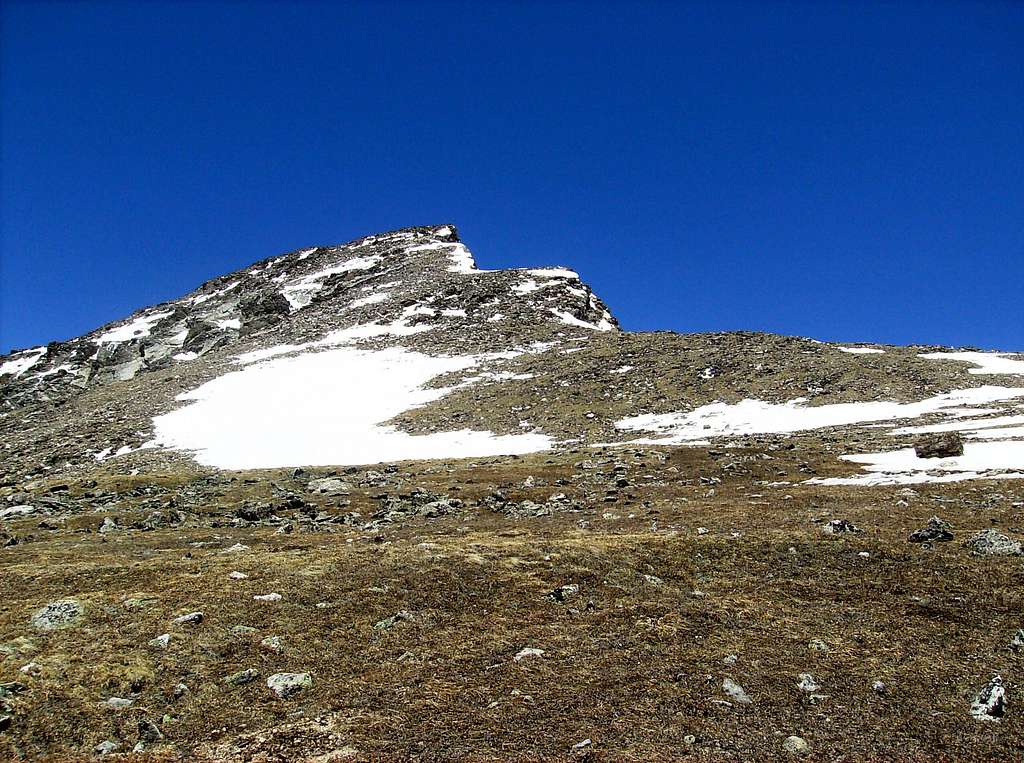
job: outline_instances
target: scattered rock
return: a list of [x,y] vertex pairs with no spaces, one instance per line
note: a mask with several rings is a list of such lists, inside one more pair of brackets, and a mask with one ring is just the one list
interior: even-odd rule
[[1024,650],[1024,629],[1018,629],[1011,640],[1009,646],[1014,651],[1020,651]]
[[106,740],[95,747],[94,752],[101,756],[113,753],[120,747],[117,742],[110,740]]
[[267,687],[279,698],[284,699],[288,698],[312,686],[312,679],[310,673],[277,673],[270,676],[266,682]]
[[171,640],[171,636],[169,633],[165,633],[149,641],[148,645],[155,648],[163,649],[167,649]]
[[257,629],[253,627],[242,625],[236,625],[231,628],[231,633],[236,636],[249,636],[256,633]]
[[724,678],[722,685],[722,689],[731,700],[739,704],[751,704],[752,701],[745,691],[742,686],[730,678]]
[[271,651],[278,652],[282,651],[283,647],[280,637],[276,636],[269,636],[260,641],[261,648]]
[[252,598],[256,601],[267,602],[273,602],[280,601],[282,598],[281,594],[274,592],[268,594],[262,595],[256,595]]
[[522,649],[512,657],[515,662],[520,662],[526,659],[542,657],[545,651],[541,649],[528,647]]
[[238,686],[245,685],[251,683],[259,678],[259,671],[253,668],[249,668],[235,673],[228,676],[224,682],[229,685]]
[[964,449],[963,440],[958,431],[936,433],[928,435],[915,442],[914,449],[918,458],[941,458],[954,457],[963,455]]
[[164,736],[157,725],[150,721],[143,719],[138,722],[137,729],[140,743],[154,743],[160,741]]
[[822,533],[829,535],[854,534],[862,533],[862,530],[846,519],[835,519],[825,523],[822,527]]
[[190,613],[184,614],[173,619],[171,623],[178,625],[193,625],[202,623],[204,619],[204,613],[200,611],[196,611]]
[[104,701],[104,704],[115,709],[124,709],[130,707],[134,704],[134,700],[129,698],[111,697]]
[[110,517],[105,517],[98,530],[100,533],[105,534],[116,531],[121,529],[114,519]]
[[976,720],[990,722],[999,722],[1004,717],[1006,704],[1005,697],[1005,690],[1002,678],[996,675],[975,695],[971,706],[970,713]]
[[818,692],[821,688],[811,673],[801,673],[799,676],[798,688],[802,691],[808,693]]
[[401,621],[411,621],[414,619],[412,613],[404,610],[402,610],[391,616],[383,619],[379,621],[373,626],[375,630],[385,630],[389,629]]
[[20,505],[10,507],[0,510],[0,521],[8,521],[14,519],[18,519],[32,515],[38,512],[38,507],[30,505]]
[[73,599],[53,601],[40,609],[31,618],[31,625],[40,631],[50,631],[69,626],[80,620],[83,614],[83,607],[79,602]]
[[820,639],[816,638],[810,640],[808,645],[812,651],[823,652],[828,652],[829,648],[827,644]]
[[241,580],[246,579],[249,577],[247,574],[237,571],[233,571],[228,575],[229,579],[236,580]]
[[1021,543],[994,529],[989,528],[972,536],[965,544],[975,555],[1012,556],[1022,555],[1022,547]]
[[948,542],[954,537],[949,524],[936,516],[932,516],[929,520],[926,526],[913,532],[908,538],[909,542],[918,543]]
[[806,755],[810,750],[809,744],[802,737],[790,735],[785,739],[782,746],[784,751],[792,755]]
[[308,487],[311,492],[329,495],[335,495],[346,494],[350,492],[352,487],[349,483],[337,478],[323,478],[312,480],[308,483]]
[[556,602],[561,603],[578,594],[579,590],[579,586],[575,584],[566,584],[556,588],[547,594],[547,597],[550,598]]

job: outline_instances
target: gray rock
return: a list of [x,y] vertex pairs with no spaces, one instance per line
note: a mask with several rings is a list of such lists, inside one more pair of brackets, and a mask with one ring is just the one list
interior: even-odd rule
[[257,629],[253,627],[242,625],[236,625],[231,628],[231,633],[236,636],[249,636],[256,633]]
[[414,618],[411,612],[402,610],[391,616],[378,621],[374,626],[374,630],[387,630],[391,628],[399,622],[404,621],[412,621]]
[[309,673],[277,673],[270,676],[266,682],[267,687],[279,698],[284,699],[288,698],[312,686],[312,679]]
[[113,518],[109,517],[105,517],[98,530],[100,533],[105,534],[121,529]]
[[745,691],[742,686],[730,678],[724,678],[722,685],[722,689],[731,700],[738,704],[751,704],[752,701]]
[[10,507],[0,510],[0,521],[6,521],[14,519],[18,519],[35,514],[39,508],[29,505],[19,505]]
[[557,602],[562,603],[579,593],[579,586],[575,584],[566,584],[556,588],[547,594],[548,597]]
[[975,555],[1016,556],[1022,554],[1022,547],[1021,543],[994,529],[990,528],[977,533],[965,543]]
[[908,538],[909,542],[918,543],[948,542],[954,537],[949,524],[936,516],[932,516],[925,527],[915,531]]
[[152,648],[166,649],[169,645],[171,638],[171,634],[163,634],[147,642],[148,644]]
[[817,682],[813,675],[809,673],[801,673],[799,676],[798,688],[802,691],[808,693],[813,693],[818,691],[822,688]]
[[964,449],[962,437],[958,432],[941,432],[928,435],[915,442],[914,447],[917,458],[941,458],[954,457],[963,455]]
[[204,612],[198,611],[189,613],[173,618],[172,623],[178,625],[193,625],[202,623],[204,619]]
[[117,742],[110,740],[106,740],[95,747],[93,751],[99,755],[106,755],[115,752],[119,747]]
[[51,602],[35,612],[31,619],[32,626],[41,631],[50,631],[69,626],[74,624],[80,620],[84,612],[82,605],[73,598]]
[[129,698],[111,697],[103,702],[108,706],[115,709],[124,709],[130,707],[134,704],[134,700]]
[[806,755],[810,750],[810,746],[802,737],[791,735],[785,739],[782,746],[784,751],[792,755]]
[[1005,713],[1006,703],[1005,696],[1006,694],[1002,678],[997,675],[992,678],[974,697],[970,710],[971,715],[977,720],[988,722],[1000,722]]
[[164,736],[157,725],[150,721],[143,719],[138,722],[138,734],[140,743],[154,743],[160,741]]
[[327,495],[333,495],[346,494],[351,491],[351,485],[343,480],[338,478],[322,478],[313,480],[308,483],[308,487],[310,491]]
[[1020,651],[1024,650],[1024,629],[1018,629],[1011,640],[1009,646],[1014,651]]
[[822,527],[822,533],[829,535],[856,534],[861,533],[862,530],[846,519],[835,519],[825,523]]
[[259,671],[253,668],[249,668],[232,674],[226,678],[224,682],[229,685],[239,686],[251,683],[259,678]]

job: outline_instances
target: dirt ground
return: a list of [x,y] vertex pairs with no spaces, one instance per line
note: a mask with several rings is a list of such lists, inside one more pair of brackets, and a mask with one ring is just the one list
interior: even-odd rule
[[[0,759],[86,760],[106,740],[119,746],[107,759],[223,761],[494,760],[772,760],[798,757],[782,746],[788,736],[805,739],[805,760],[1019,760],[1024,758],[1023,653],[1009,647],[1015,632],[1024,626],[1024,563],[1021,556],[977,557],[963,542],[986,527],[1024,538],[1024,480],[856,489],[799,484],[808,477],[852,473],[852,466],[810,450],[651,448],[585,449],[518,457],[401,465],[381,475],[340,473],[353,484],[341,498],[312,493],[308,481],[331,470],[295,477],[284,471],[213,475],[191,472],[122,476],[101,472],[70,484],[35,483],[30,498],[63,494],[77,508],[45,520],[36,515],[4,524],[16,542],[0,551],[0,671],[10,718],[0,736]],[[238,507],[285,493],[301,496],[325,515],[360,514],[343,521],[237,520]],[[387,496],[408,495],[415,487],[462,502],[449,513],[371,522]],[[973,695],[997,674],[1007,687],[1007,713],[999,722],[979,722],[970,713]],[[73,598],[84,608],[81,620],[49,632],[32,627],[31,616],[48,602]],[[953,525],[954,540],[927,548],[907,540],[935,514]],[[133,530],[130,524],[154,507],[185,509],[189,519],[175,527]],[[279,672],[309,673],[313,685],[285,700],[273,695],[265,679]],[[828,536],[821,526],[845,518],[862,532]],[[740,685],[751,701],[742,704],[722,689],[726,678]],[[224,679],[248,668],[260,673],[250,684],[227,684]],[[171,624],[176,615],[202,611],[199,624]],[[106,496],[98,505],[79,500],[91,490]],[[798,687],[803,673],[812,674],[816,691]],[[526,500],[543,511],[510,511]],[[112,697],[132,700],[119,709],[105,702]],[[166,649],[148,643],[166,632]],[[106,516],[118,529],[97,531]],[[280,649],[260,643],[276,635]]]

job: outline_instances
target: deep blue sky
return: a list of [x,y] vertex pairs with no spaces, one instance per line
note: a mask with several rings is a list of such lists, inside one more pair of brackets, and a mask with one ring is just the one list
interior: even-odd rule
[[283,251],[410,225],[455,222],[483,268],[564,263],[580,271],[629,329],[758,329],[835,340],[935,343],[1024,350],[1024,2],[930,2],[489,3],[464,3],[3,3],[0,119],[2,190],[0,351],[77,335],[146,305],[178,296],[207,279]]

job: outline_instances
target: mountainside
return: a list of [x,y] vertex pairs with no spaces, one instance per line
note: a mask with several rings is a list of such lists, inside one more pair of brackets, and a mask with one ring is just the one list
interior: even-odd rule
[[1024,679],[1024,566],[1024,355],[926,346],[843,345],[754,332],[691,334],[628,332],[573,270],[525,260],[523,269],[481,271],[451,225],[411,228],[269,258],[84,335],[0,358],[0,758],[68,760],[130,751],[152,760],[566,759],[628,760],[824,758],[1017,759],[1024,755],[1018,687]]
[[[928,425],[977,431],[966,458],[943,471],[1003,473],[1021,466],[1020,444],[992,446],[989,439],[1019,441],[1020,429],[990,429],[1023,422],[1012,413],[1024,397],[1024,361],[1002,353],[941,352],[940,348],[848,347],[802,339],[750,333],[691,335],[622,333],[610,311],[573,271],[560,267],[481,271],[451,225],[409,229],[367,237],[341,246],[302,249],[208,282],[181,299],[148,308],[73,340],[20,351],[0,359],[0,431],[6,446],[8,479],[91,467],[96,460],[114,459],[125,468],[145,468],[190,454],[202,465],[230,468],[365,464],[384,461],[523,453],[556,447],[627,441],[684,443],[720,436],[745,438],[844,427],[843,447],[907,444],[889,435],[914,434],[892,425],[884,434],[858,425],[925,418]],[[899,469],[905,474],[934,464],[902,460]]]

